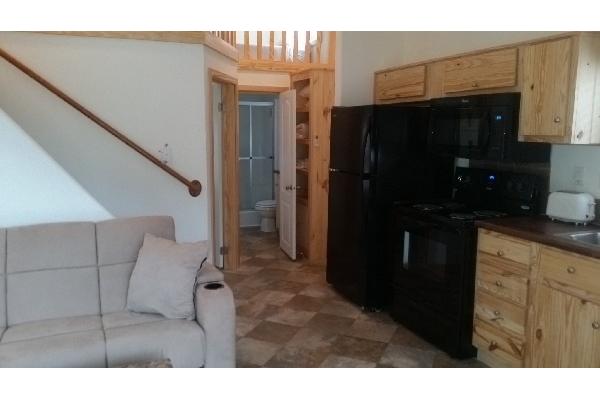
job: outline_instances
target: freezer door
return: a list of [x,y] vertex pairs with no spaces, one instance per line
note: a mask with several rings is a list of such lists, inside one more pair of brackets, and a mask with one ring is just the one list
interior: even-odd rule
[[370,135],[372,127],[373,111],[373,106],[360,106],[356,107],[334,107],[332,111],[332,121],[330,143],[330,167],[334,170],[358,174],[369,172],[371,168],[370,149],[371,142]]

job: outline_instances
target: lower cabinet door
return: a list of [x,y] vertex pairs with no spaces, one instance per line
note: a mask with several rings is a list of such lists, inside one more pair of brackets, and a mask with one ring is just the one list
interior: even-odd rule
[[542,283],[538,288],[535,302],[536,306],[533,336],[530,341],[532,348],[531,354],[533,367],[600,367],[600,306],[585,300],[552,288]]

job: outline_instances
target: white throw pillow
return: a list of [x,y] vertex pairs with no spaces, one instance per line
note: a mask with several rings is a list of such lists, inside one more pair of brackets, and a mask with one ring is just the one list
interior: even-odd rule
[[136,312],[157,313],[172,319],[186,319],[191,320],[195,318],[194,297],[194,287],[197,273],[208,253],[208,242],[187,243],[179,244],[173,241],[157,237],[147,233],[144,237],[144,241],[130,279],[128,292],[127,305],[128,310]]

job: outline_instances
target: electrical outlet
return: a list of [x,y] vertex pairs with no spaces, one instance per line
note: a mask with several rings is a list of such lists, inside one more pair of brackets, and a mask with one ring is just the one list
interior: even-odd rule
[[573,174],[572,179],[573,177],[573,183],[577,186],[582,186],[584,181],[585,168],[581,166],[575,166],[573,169]]

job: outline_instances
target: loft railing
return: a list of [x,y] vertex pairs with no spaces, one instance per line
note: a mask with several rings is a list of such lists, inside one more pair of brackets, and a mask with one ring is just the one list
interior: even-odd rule
[[185,185],[188,189],[191,196],[196,197],[201,193],[202,187],[201,183],[197,180],[189,180],[170,167],[162,163],[159,159],[154,156],[96,115],[45,79],[34,71],[2,49],[0,49],[0,56],[51,92],[71,106],[112,135],[134,150],[161,169]]
[[236,32],[220,32],[225,40],[237,48],[239,55],[239,64],[241,69],[256,69],[289,71],[291,72],[315,67],[328,68],[334,68],[335,62],[335,54],[336,36],[335,32],[314,31],[240,31]]

